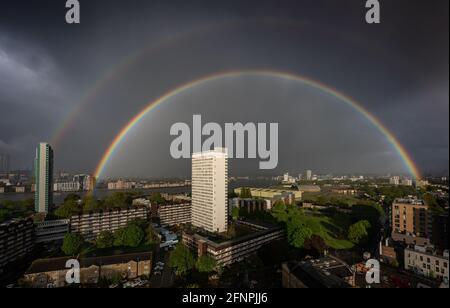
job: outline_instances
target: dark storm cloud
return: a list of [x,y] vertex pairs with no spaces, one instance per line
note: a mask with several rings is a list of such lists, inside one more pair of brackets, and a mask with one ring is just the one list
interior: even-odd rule
[[[260,68],[289,71],[314,78],[332,86],[355,98],[384,122],[407,148],[423,170],[437,172],[448,170],[448,103],[448,1],[382,1],[382,24],[368,25],[364,23],[364,1],[180,1],[81,1],[82,12],[80,25],[68,25],[64,23],[65,0],[29,1],[2,1],[0,12],[0,151],[12,152],[16,167],[31,166],[34,145],[40,140],[49,140],[62,120],[83,98],[101,78],[125,59],[148,46],[158,46],[143,54],[142,60],[125,68],[100,89],[86,110],[76,120],[61,143],[56,145],[57,168],[88,172],[93,169],[106,147],[122,126],[148,102],[175,86],[214,72],[233,69]],[[352,166],[345,165],[345,157],[360,158],[353,170],[362,172],[388,168],[371,164],[372,158],[365,151],[339,152],[339,144],[334,144],[337,152],[333,160],[324,158],[310,159],[304,150],[296,156],[284,153],[281,168],[296,170],[299,166],[339,172]],[[318,132],[308,137],[310,148],[322,149],[323,135]],[[247,109],[243,106],[240,112],[251,119],[256,104],[250,104]],[[264,105],[267,114],[276,114],[279,110],[276,104],[268,103]],[[386,145],[380,147],[373,156],[377,162],[388,151]],[[164,138],[168,139],[168,129],[162,123],[157,129]],[[129,165],[129,175],[138,170],[153,171],[137,165]],[[292,144],[292,136],[281,136],[280,144]],[[193,113],[186,103],[182,116],[187,118]],[[167,168],[167,175],[176,174],[178,170]],[[320,123],[326,131],[328,127],[324,117]],[[88,149],[74,152],[73,148]]]

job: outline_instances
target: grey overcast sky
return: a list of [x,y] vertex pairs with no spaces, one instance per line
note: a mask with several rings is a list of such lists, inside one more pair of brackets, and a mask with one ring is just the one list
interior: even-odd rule
[[[423,173],[447,174],[449,162],[449,11],[447,0],[409,0],[381,1],[381,25],[365,24],[364,0],[273,0],[221,1],[81,0],[81,25],[65,24],[65,0],[2,0],[0,4],[0,153],[9,153],[14,168],[31,168],[36,144],[41,141],[53,141],[56,170],[75,172],[92,172],[108,146],[123,126],[149,102],[178,86],[208,75],[226,71],[252,69],[289,72],[316,80],[354,98],[379,119],[398,139],[411,155]],[[190,123],[193,114],[201,114],[206,122],[276,122],[280,124],[278,169],[260,174],[296,173],[309,168],[321,173],[399,173],[407,171],[396,153],[383,136],[360,114],[338,99],[302,83],[273,77],[245,76],[211,82],[182,93],[152,111],[129,133],[105,168],[104,176],[168,177],[189,175],[189,160],[172,160],[169,153],[171,124],[182,121]],[[231,175],[259,175],[257,160],[234,160],[230,163]],[[74,114],[59,139],[55,140],[65,119]]]

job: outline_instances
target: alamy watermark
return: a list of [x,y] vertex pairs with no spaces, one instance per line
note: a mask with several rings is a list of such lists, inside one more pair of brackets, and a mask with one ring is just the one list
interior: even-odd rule
[[[275,169],[278,164],[278,123],[248,123],[244,124],[240,123],[225,123],[225,135],[219,124],[213,122],[207,123],[203,126],[201,115],[193,115],[192,142],[192,152],[191,149],[191,130],[188,124],[184,123],[175,123],[170,130],[170,135],[177,136],[171,144],[170,149],[171,156],[175,159],[186,158],[191,158],[192,153],[204,152],[215,148],[226,147],[228,151],[229,158],[248,158],[253,159],[260,158],[259,168],[264,170]],[[207,136],[208,138],[202,142],[202,136]]]
[[67,0],[66,3],[66,7],[68,10],[65,17],[68,24],[79,24],[80,22],[80,4],[78,0]]
[[380,4],[378,0],[367,0],[365,5],[368,10],[367,10],[365,18],[366,18],[366,22],[369,24],[378,24],[381,22],[380,11]]
[[80,284],[80,264],[78,260],[76,259],[68,259],[66,263],[66,268],[70,269],[66,273],[65,279],[67,284]]
[[380,279],[380,263],[378,260],[374,259],[370,259],[366,261],[365,266],[367,270],[365,279],[367,284],[380,284],[381,280]]
[[[365,16],[365,19],[368,24],[380,24],[380,4],[379,0],[366,0],[365,7],[368,9]],[[68,10],[65,17],[68,24],[80,24],[80,4],[79,0],[66,0],[66,7]]]

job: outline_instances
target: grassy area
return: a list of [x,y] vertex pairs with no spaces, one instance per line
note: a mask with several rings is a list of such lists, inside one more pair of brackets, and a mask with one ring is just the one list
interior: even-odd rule
[[345,195],[329,192],[319,192],[317,193],[305,192],[301,198],[306,202],[311,202],[318,205],[329,206],[350,207],[356,204],[364,202],[361,200],[354,196]]
[[332,217],[323,215],[319,212],[311,212],[304,216],[308,223],[308,226],[312,229],[313,233],[322,237],[328,246],[334,249],[340,250],[345,249],[350,249],[354,247],[353,243],[347,239],[346,234],[347,234],[347,230],[350,224],[350,216],[343,214],[336,214]]

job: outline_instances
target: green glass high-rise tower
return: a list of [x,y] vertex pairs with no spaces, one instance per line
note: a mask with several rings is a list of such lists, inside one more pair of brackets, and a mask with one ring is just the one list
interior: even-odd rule
[[35,211],[38,213],[48,213],[49,209],[53,206],[53,150],[48,143],[40,143],[36,149],[35,168],[35,180],[36,184],[35,197]]

